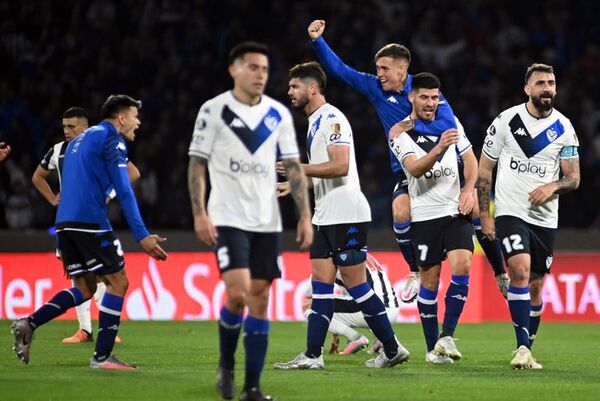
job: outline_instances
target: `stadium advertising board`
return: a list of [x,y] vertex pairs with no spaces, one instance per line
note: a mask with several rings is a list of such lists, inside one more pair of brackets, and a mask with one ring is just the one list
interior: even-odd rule
[[[218,269],[214,255],[210,253],[170,253],[167,262],[156,262],[143,253],[126,253],[126,265],[130,284],[124,307],[124,318],[142,320],[190,320],[194,319],[209,320],[216,317],[224,299],[224,285],[220,283]],[[552,268],[553,274],[548,277],[544,290],[544,321],[577,321],[600,322],[600,254],[556,254]],[[0,257],[0,319],[12,319],[29,314],[44,303],[57,291],[70,285],[62,272],[62,266],[52,253],[2,253]],[[304,320],[301,307],[310,270],[310,262],[306,253],[286,252],[283,256],[282,278],[274,284],[269,311],[270,320]],[[476,322],[509,319],[508,309],[497,288],[490,269],[482,255],[474,255],[469,296],[461,322]],[[407,270],[399,252],[374,252],[373,254],[386,269],[397,294],[403,286]],[[416,303],[402,304],[398,322],[418,322]],[[444,294],[449,281],[449,269],[444,266],[440,294]],[[61,318],[75,319],[75,313],[72,309]],[[444,303],[441,295],[439,299],[440,316],[443,316]]]

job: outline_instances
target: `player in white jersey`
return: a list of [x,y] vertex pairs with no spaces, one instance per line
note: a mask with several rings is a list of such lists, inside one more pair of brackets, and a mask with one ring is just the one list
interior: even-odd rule
[[[244,323],[244,345],[246,353],[246,377],[240,400],[272,400],[271,396],[265,395],[260,391],[259,381],[265,359],[269,326],[267,315],[269,292],[272,281],[282,275],[279,267],[281,219],[276,194],[276,176],[275,167],[278,150],[290,182],[291,191],[300,213],[296,236],[303,249],[307,249],[312,242],[313,233],[305,177],[300,166],[298,150],[291,114],[284,105],[263,94],[267,81],[269,69],[266,46],[253,42],[244,42],[234,47],[229,54],[229,72],[234,82],[234,88],[204,103],[198,114],[189,151],[190,157],[188,179],[196,235],[204,244],[215,248],[222,279],[225,284],[227,299],[221,311],[219,322],[220,358],[217,374],[217,391],[222,398],[231,399],[235,394],[234,371],[234,356],[241,330],[244,307],[248,306],[248,313]],[[207,207],[205,206],[207,166],[212,188]]]
[[[454,342],[454,333],[468,294],[469,273],[473,248],[473,228],[467,215],[471,212],[474,202],[474,188],[477,175],[477,162],[464,131],[448,130],[437,138],[411,130],[393,139],[392,148],[407,173],[413,228],[413,237],[417,262],[421,273],[421,282],[417,302],[427,347],[426,361],[432,363],[450,363],[462,357]],[[432,121],[440,99],[440,80],[431,73],[420,73],[413,77],[412,91],[408,96],[414,108],[409,118]],[[452,278],[445,297],[446,308],[442,331],[439,333],[437,313],[437,295],[442,260],[448,258],[452,272]],[[457,153],[463,159],[465,183],[461,190],[458,168]]]
[[[550,272],[554,244],[558,223],[558,195],[577,189],[580,179],[577,136],[571,122],[553,107],[556,90],[556,81],[552,65],[534,64],[527,69],[524,90],[528,97],[528,101],[504,111],[492,122],[487,131],[479,167],[478,189],[482,228],[485,235],[492,239],[498,237],[510,271],[511,281],[507,299],[517,339],[517,349],[511,362],[512,367],[518,369],[541,369],[542,365],[535,361],[530,350],[539,326],[543,300],[541,292],[545,275]],[[495,222],[489,213],[492,172],[497,162],[498,166],[495,190]]]
[[366,257],[368,224],[371,218],[369,205],[360,188],[353,147],[352,131],[349,123],[341,111],[326,102],[323,92],[326,84],[326,76],[319,63],[311,62],[294,66],[289,72],[289,94],[293,108],[303,109],[309,119],[307,143],[308,164],[302,165],[305,174],[311,178],[315,192],[315,213],[313,219],[315,239],[310,251],[313,295],[307,330],[307,349],[290,362],[276,363],[274,367],[280,369],[324,369],[322,349],[334,311],[334,282],[338,268],[350,294],[356,302],[370,328],[383,344],[384,352],[366,362],[366,366],[372,368],[390,367],[408,360],[409,353],[397,340],[386,314],[384,305],[367,282],[365,264]]
[[[88,114],[85,109],[78,107],[71,107],[63,113],[62,123],[65,140],[53,145],[46,154],[34,172],[32,179],[33,184],[43,197],[53,206],[57,207],[60,199],[60,192],[55,194],[49,184],[47,180],[52,171],[56,171],[60,186],[61,184],[61,176],[63,165],[64,155],[70,141],[88,128]],[[90,311],[91,305],[91,299],[75,307],[79,325],[79,329],[72,336],[62,339],[62,343],[72,343],[93,342],[92,328]],[[106,291],[106,285],[99,279],[94,297],[96,304],[99,306]],[[140,177],[139,171],[132,162],[128,162],[127,167],[131,183]],[[120,343],[121,339],[116,335],[115,343]],[[60,257],[57,248],[57,257]]]
[[[343,351],[338,353],[342,355],[350,355],[368,346],[369,342],[367,337],[353,328],[369,328],[368,324],[356,302],[348,292],[338,269],[335,280],[334,295],[334,313],[328,329],[333,335],[329,353],[337,352],[339,343],[339,336],[344,336],[348,341]],[[371,254],[367,254],[366,267],[368,273],[367,280],[375,293],[384,304],[389,323],[395,323],[400,313],[399,303],[394,289],[383,267]],[[312,286],[308,285],[302,307],[306,317],[311,313],[312,291]],[[381,349],[381,342],[377,341],[373,348],[375,352]]]

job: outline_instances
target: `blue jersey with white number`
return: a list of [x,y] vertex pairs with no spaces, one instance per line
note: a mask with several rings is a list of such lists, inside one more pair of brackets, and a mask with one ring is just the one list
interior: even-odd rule
[[127,166],[127,147],[123,138],[111,123],[104,121],[99,124],[90,128],[70,142],[65,154],[60,199],[56,219],[57,230],[70,230],[92,232],[100,232],[112,230],[107,214],[106,195],[110,188],[114,188],[126,219],[133,232],[135,239],[139,241],[149,235],[140,215],[136,200],[129,180]]
[[[389,141],[389,131],[393,125],[405,119],[412,111],[412,105],[407,97],[412,87],[412,75],[408,75],[404,91],[386,91],[382,89],[379,79],[375,75],[355,70],[347,65],[332,51],[323,38],[320,37],[310,43],[322,66],[332,75],[341,80],[364,95],[374,106],[384,130],[385,139]],[[443,96],[439,104],[435,121],[425,122],[415,119],[415,129],[427,135],[439,136],[448,129],[456,127],[453,111]],[[392,171],[396,174],[402,171],[402,167],[388,145]]]

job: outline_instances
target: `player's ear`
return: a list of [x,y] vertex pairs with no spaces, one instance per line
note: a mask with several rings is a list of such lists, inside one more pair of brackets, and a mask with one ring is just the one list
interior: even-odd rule
[[524,85],[524,91],[528,97],[529,95],[530,97],[531,91],[531,90],[529,86],[530,85],[525,84],[527,85]]

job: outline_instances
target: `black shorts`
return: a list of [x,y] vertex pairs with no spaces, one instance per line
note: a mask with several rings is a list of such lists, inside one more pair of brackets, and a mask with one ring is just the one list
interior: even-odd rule
[[428,267],[436,265],[442,262],[446,257],[447,252],[459,249],[464,249],[473,252],[474,248],[473,227],[468,217],[460,214],[419,222],[412,222],[411,227],[414,251],[416,262],[419,267]]
[[528,253],[531,258],[530,272],[541,275],[549,273],[553,259],[553,249],[557,233],[557,229],[542,227],[528,223],[519,218],[511,216],[500,216],[495,219],[496,225],[496,236],[501,245],[502,250],[505,260],[508,260],[511,256],[522,253]]
[[221,273],[234,269],[245,268],[249,268],[252,279],[264,279],[270,281],[281,277],[280,259],[281,249],[281,234],[278,232],[255,232],[247,231],[232,227],[220,226],[216,227],[218,234],[216,253],[219,268]]
[[310,259],[325,259],[333,257],[335,253],[342,252],[349,249],[366,250],[367,244],[368,228],[369,222],[361,222],[363,223],[325,225],[317,226],[313,225],[314,231],[314,238],[313,243],[310,249]]
[[115,273],[123,269],[125,264],[123,254],[120,242],[115,235],[113,231],[95,233],[65,230],[57,232],[57,244],[66,274],[71,277],[77,277],[92,272],[98,275],[103,275]]
[[394,188],[392,200],[395,200],[398,196],[403,195],[408,195],[408,180],[406,175],[404,171],[402,169],[397,175],[397,182]]

